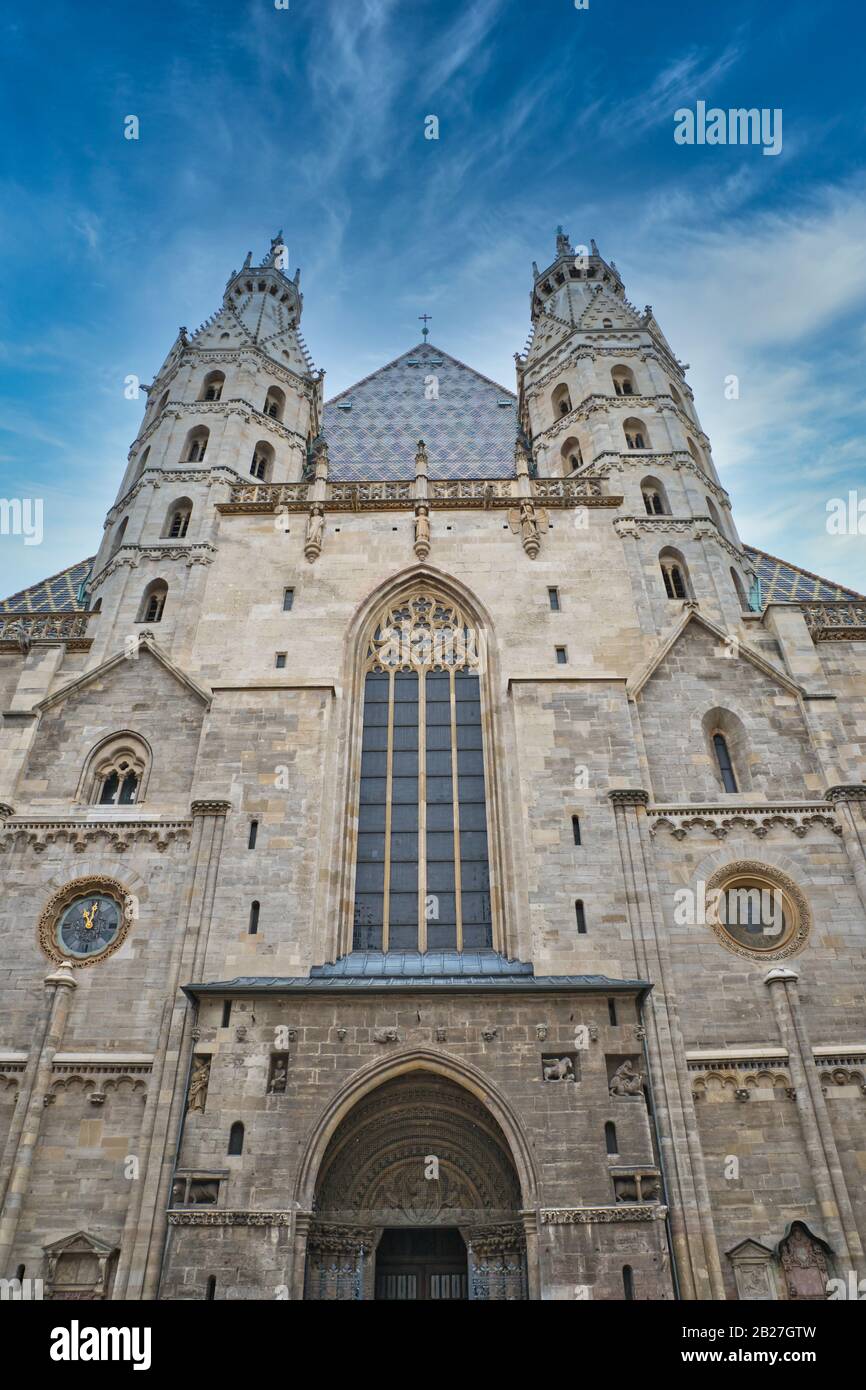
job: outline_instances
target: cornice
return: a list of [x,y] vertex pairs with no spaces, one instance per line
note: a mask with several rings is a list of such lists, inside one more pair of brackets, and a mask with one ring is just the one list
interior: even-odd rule
[[[106,515],[105,530],[131,504],[142,490],[147,486],[157,489],[162,486],[163,481],[175,479],[190,482],[231,482],[239,480],[244,476],[236,469],[224,464],[220,464],[208,469],[201,469],[189,466],[180,465],[173,467],[146,467],[140,478],[136,482],[109,510]],[[220,478],[221,473],[228,476]]]
[[207,565],[213,563],[218,549],[209,542],[189,544],[178,542],[143,545],[122,545],[99,572],[88,581],[88,589],[92,592],[117,570],[122,567],[137,568],[142,561],[173,561],[184,560],[188,567],[198,564]]
[[813,826],[822,825],[841,836],[842,828],[834,815],[823,802],[790,802],[732,806],[721,803],[678,808],[651,806],[647,808],[651,837],[662,829],[668,830],[676,840],[684,840],[690,830],[704,829],[720,840],[727,838],[728,834],[744,831],[764,839],[774,827],[789,829],[797,838],[803,838]]
[[249,424],[253,417],[289,443],[295,443],[306,452],[307,439],[297,431],[290,429],[280,421],[267,414],[243,398],[227,398],[214,401],[198,401],[190,402],[169,400],[144,431],[139,434],[128,452],[128,461],[135,457],[141,448],[151,437],[164,418],[171,416],[178,420],[193,414],[239,415]]
[[677,471],[684,469],[692,472],[711,493],[730,510],[730,494],[697,464],[686,450],[666,452],[642,451],[604,451],[595,457],[590,465],[585,465],[603,476],[614,470],[622,472],[626,465],[640,466],[643,472],[652,463],[660,467],[670,467]]
[[288,1209],[282,1210],[234,1210],[209,1208],[200,1210],[178,1209],[169,1211],[167,1217],[169,1226],[196,1226],[229,1227],[234,1226],[287,1227],[292,1224],[292,1211]]
[[[655,395],[619,395],[615,393],[593,392],[583,397],[566,415],[561,416],[545,429],[534,435],[533,446],[544,443],[554,438],[571,423],[588,420],[591,415],[599,413],[609,414],[612,409],[628,409],[633,406],[637,412],[652,410],[672,413],[686,426],[688,433],[695,436],[707,449],[711,448],[709,437],[673,399],[668,393],[661,392]],[[543,396],[543,390],[534,388],[527,397]]]
[[614,529],[619,537],[636,536],[639,531],[687,535],[694,539],[712,539],[741,564],[746,564],[750,571],[754,570],[754,565],[725,537],[721,533],[713,520],[708,516],[697,516],[689,518],[678,518],[667,516],[625,516],[614,518]]
[[30,819],[14,817],[6,821],[0,834],[0,853],[16,848],[19,840],[23,839],[27,848],[39,853],[59,842],[65,842],[77,853],[83,853],[101,838],[107,839],[109,846],[118,853],[123,853],[133,844],[145,842],[162,854],[174,840],[188,840],[192,827],[192,820],[184,818],[151,820],[96,820],[74,817],[51,819]]
[[639,1222],[643,1223],[663,1220],[669,1211],[666,1205],[658,1203],[624,1203],[613,1206],[608,1205],[565,1208],[542,1208],[539,1213],[541,1225],[605,1224],[610,1223],[622,1224]]

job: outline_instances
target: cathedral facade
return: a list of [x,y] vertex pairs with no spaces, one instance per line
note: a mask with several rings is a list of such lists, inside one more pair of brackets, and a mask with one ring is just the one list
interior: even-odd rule
[[651,311],[631,305],[615,264],[558,233],[552,264],[533,273],[530,340],[516,359],[516,393],[495,384],[427,340],[329,401],[301,334],[302,297],[278,236],[261,262],[231,273],[220,309],[193,335],[182,328],[156,378],[96,555],[0,604],[0,904],[5,944],[0,981],[0,1278],[40,1281],[50,1299],[760,1300],[824,1298],[864,1272],[866,1135],[866,598],[742,543],[680,363]]

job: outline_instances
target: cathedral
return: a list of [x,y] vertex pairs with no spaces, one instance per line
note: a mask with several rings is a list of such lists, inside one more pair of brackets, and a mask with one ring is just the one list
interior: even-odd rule
[[302,336],[300,274],[289,277],[281,238],[229,277],[219,309],[193,334],[182,327],[156,376],[95,555],[0,603],[0,903],[6,944],[0,981],[0,1275],[53,1300],[824,1300],[863,1276],[866,1232],[866,598],[741,540],[681,363],[652,312],[632,305],[615,264],[559,230],[548,266],[532,266],[531,331],[509,390],[423,341],[330,400]]

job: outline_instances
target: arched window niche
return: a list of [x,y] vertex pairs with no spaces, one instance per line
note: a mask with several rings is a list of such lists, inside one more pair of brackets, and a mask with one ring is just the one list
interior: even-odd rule
[[710,756],[710,765],[719,790],[727,794],[753,790],[749,762],[749,744],[746,728],[739,716],[727,709],[716,707],[705,713],[702,719],[703,733]]
[[356,751],[349,794],[349,814],[358,818],[354,862],[349,866],[349,936],[353,951],[453,951],[502,949],[495,866],[496,813],[495,774],[491,756],[490,661],[489,626],[452,588],[431,578],[378,602],[359,629],[353,738]]
[[109,735],[92,749],[85,763],[76,796],[77,802],[106,806],[126,806],[139,805],[144,800],[152,760],[150,746],[144,738],[128,729]]

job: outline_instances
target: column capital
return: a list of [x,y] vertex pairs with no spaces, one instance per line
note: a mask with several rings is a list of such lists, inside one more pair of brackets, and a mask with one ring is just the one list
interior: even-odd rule
[[798,982],[799,978],[799,973],[791,969],[779,967],[772,970],[765,976],[764,983],[769,986],[775,983],[784,982]]
[[622,805],[646,806],[650,800],[649,793],[643,788],[627,788],[625,789],[614,789],[608,792],[608,796],[613,806]]
[[834,804],[843,801],[866,801],[866,784],[852,783],[834,785],[826,790],[824,794],[827,801]]
[[69,963],[63,963],[54,971],[45,977],[44,982],[47,985],[52,985],[56,987],[63,987],[73,989],[77,987],[77,981],[74,976],[72,968]]
[[230,801],[204,799],[202,800],[192,800],[191,805],[191,813],[193,817],[206,816],[225,816],[233,808]]

